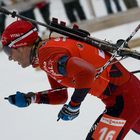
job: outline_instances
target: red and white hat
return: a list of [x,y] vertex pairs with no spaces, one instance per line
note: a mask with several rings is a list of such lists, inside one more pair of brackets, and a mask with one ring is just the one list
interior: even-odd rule
[[34,44],[34,43],[37,39],[38,37],[37,28],[31,23],[27,21],[22,20],[18,20],[14,22],[7,27],[4,31],[2,35],[2,39],[1,39],[3,47],[14,48],[23,47],[28,46]]

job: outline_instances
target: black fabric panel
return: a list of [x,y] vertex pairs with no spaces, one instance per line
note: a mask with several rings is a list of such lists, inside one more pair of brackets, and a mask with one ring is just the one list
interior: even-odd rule
[[71,98],[71,101],[78,103],[81,103],[83,101],[90,89],[84,88],[86,89],[75,89],[75,90]]
[[111,78],[112,76],[113,78],[122,76],[122,72],[117,68],[115,64],[113,65],[112,66],[110,70],[110,74],[109,72]]

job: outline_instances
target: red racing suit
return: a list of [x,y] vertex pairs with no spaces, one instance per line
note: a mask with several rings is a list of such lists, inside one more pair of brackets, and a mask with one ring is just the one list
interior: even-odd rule
[[[138,79],[124,68],[119,62],[113,64],[107,67],[99,77],[100,78],[94,79],[97,72],[107,61],[111,56],[109,53],[100,50],[95,47],[82,42],[67,38],[61,37],[58,38],[53,38],[46,42],[46,44],[39,48],[38,57],[39,64],[40,68],[46,72],[48,76],[52,88],[56,88],[71,87],[75,89],[80,92],[73,93],[71,100],[74,104],[80,103],[84,100],[86,93],[83,94],[81,91],[87,88],[86,92],[98,97],[105,103],[107,111],[106,114],[111,116],[118,117],[125,119],[126,123],[121,134],[120,139],[123,139],[130,129],[132,129],[139,133],[140,131],[140,125],[136,122],[140,122],[140,108],[139,110],[140,103],[140,83]],[[67,99],[67,91],[63,90],[62,92],[60,91],[54,93],[50,93],[45,96],[39,98],[45,98],[48,104],[54,104],[65,103]],[[37,101],[40,103],[40,100]]]

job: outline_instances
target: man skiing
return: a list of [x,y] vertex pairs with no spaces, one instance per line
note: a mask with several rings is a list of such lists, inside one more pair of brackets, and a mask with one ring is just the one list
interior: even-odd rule
[[[119,62],[113,61],[112,65],[110,65],[100,74],[98,78],[95,78],[98,71],[109,59],[112,55],[107,52],[100,50],[95,47],[80,41],[79,41],[66,37],[49,38],[48,40],[42,40],[38,35],[37,30],[35,26],[29,22],[21,20],[17,20],[9,25],[5,30],[2,35],[2,43],[4,52],[9,56],[9,60],[13,60],[18,62],[18,64],[25,68],[31,65],[34,67],[39,67],[47,73],[49,82],[50,82],[52,89],[44,91],[36,92],[37,93],[30,92],[26,94],[18,91],[15,95],[11,95],[7,98],[10,103],[18,107],[28,107],[31,103],[46,104],[65,104],[60,111],[58,115],[58,120],[61,119],[67,121],[75,119],[79,115],[80,111],[80,106],[86,97],[88,93],[97,97],[103,101],[106,106],[106,110],[101,114],[97,120],[93,125],[90,131],[87,136],[86,140],[110,140],[122,140],[131,129],[140,135],[140,93],[139,95],[140,87],[140,83],[138,79],[131,73],[126,70]],[[64,103],[68,100],[67,90],[70,86],[75,89],[73,94],[68,104]]]

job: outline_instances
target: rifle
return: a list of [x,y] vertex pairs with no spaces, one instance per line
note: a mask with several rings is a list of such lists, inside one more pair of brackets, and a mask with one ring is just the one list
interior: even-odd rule
[[[24,16],[20,15],[15,11],[10,11],[4,8],[0,7],[0,12],[4,13],[2,14],[10,15],[14,18],[16,17],[30,22],[36,25],[38,25],[36,24],[46,27],[49,31],[50,29],[50,36],[52,32],[55,32],[60,34],[71,38],[77,40],[84,42],[104,51],[106,51],[112,54],[112,59],[108,61],[110,62],[104,67],[104,65],[102,71],[107,67],[116,56],[125,57],[131,57],[140,60],[140,53],[135,50],[131,50],[131,49],[126,47],[128,42],[130,41],[130,40],[140,28],[140,25],[137,26],[137,27],[132,33],[126,40],[123,41],[121,45],[111,43],[105,40],[101,40],[93,37],[91,37],[89,32],[79,28],[77,25],[73,25],[73,27],[71,28],[66,26],[66,23],[62,21],[61,20],[59,24],[58,21],[58,19],[54,18],[47,24],[42,23],[38,21],[28,18]],[[100,72],[101,74],[101,71]]]

